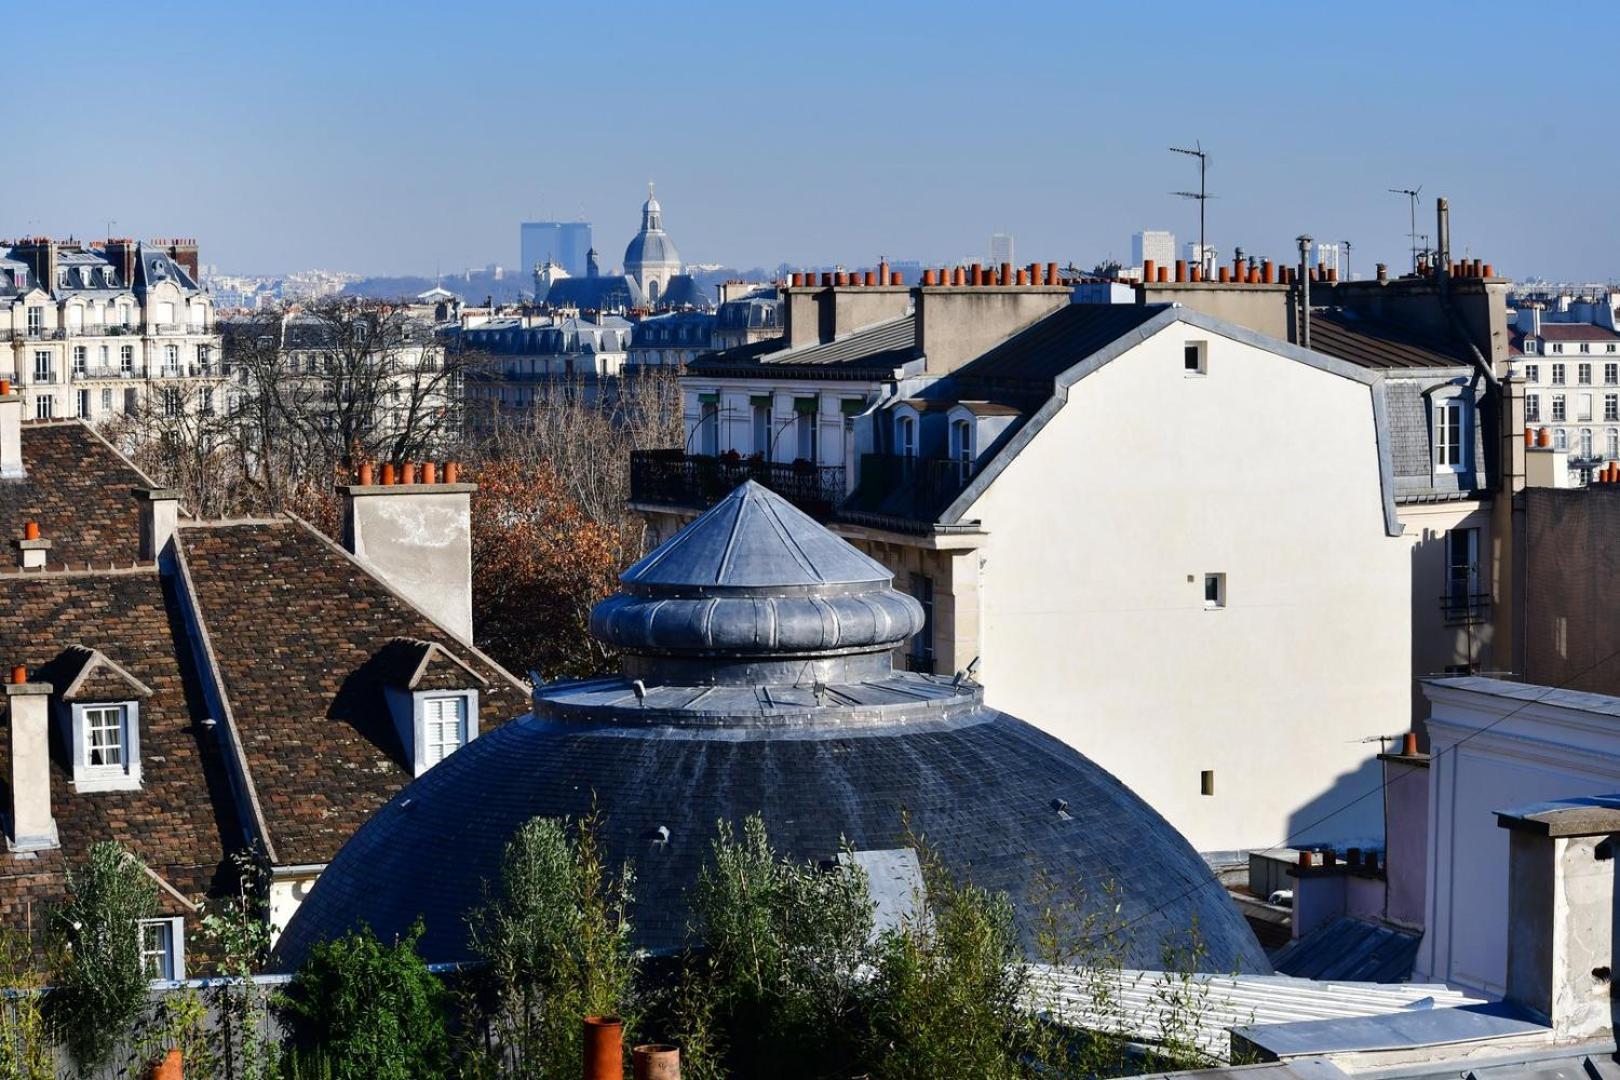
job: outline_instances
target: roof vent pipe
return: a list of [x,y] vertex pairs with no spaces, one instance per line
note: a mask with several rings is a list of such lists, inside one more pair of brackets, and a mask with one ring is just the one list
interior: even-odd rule
[[1310,274],[1307,266],[1312,237],[1308,234],[1302,234],[1296,238],[1299,246],[1300,313],[1299,324],[1299,344],[1305,348],[1310,349]]

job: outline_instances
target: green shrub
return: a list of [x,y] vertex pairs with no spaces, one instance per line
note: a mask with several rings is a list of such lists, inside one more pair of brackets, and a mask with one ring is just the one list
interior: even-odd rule
[[522,825],[505,848],[500,886],[469,922],[473,949],[486,961],[495,1004],[490,1019],[505,1075],[524,1077],[574,1076],[578,1071],[582,1047],[581,1018],[588,1015],[616,1015],[625,1022],[627,1046],[637,1010],[635,988],[641,958],[631,943],[630,903],[634,872],[627,864],[614,873],[605,864],[598,838],[600,820],[593,812],[571,830],[567,819],[534,819]]
[[85,1073],[103,1065],[119,1040],[132,1029],[147,999],[149,980],[142,967],[139,921],[156,914],[157,887],[141,865],[118,844],[105,842],[94,844],[83,867],[67,871],[67,901],[51,915],[57,960],[50,1010],[68,1048]]
[[402,1080],[445,1075],[451,1061],[444,1012],[447,997],[441,982],[429,970],[414,948],[424,929],[419,921],[405,938],[392,945],[382,944],[366,926],[335,941],[318,944],[295,976],[287,991],[287,1011],[294,1021],[301,1039],[317,1057],[325,1057],[334,1080]]
[[32,962],[30,944],[24,933],[0,927],[0,1080],[53,1080],[55,1072],[52,1054],[52,1042],[44,1015],[40,973]]
[[[865,975],[874,960],[873,909],[864,873],[852,866],[830,870],[782,859],[771,847],[763,820],[756,815],[746,819],[740,840],[727,822],[720,822],[710,861],[703,867],[693,904],[713,1010],[708,1022],[718,1021],[733,1075],[775,1074],[784,1077],[819,1075],[851,1068],[860,1056],[859,1022],[868,988]],[[675,1032],[675,1040],[691,1039],[691,1032]]]

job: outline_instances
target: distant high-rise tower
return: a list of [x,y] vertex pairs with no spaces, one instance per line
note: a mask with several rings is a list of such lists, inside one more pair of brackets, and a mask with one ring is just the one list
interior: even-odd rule
[[524,275],[531,275],[549,260],[558,264],[571,276],[583,276],[587,273],[586,256],[592,245],[592,228],[589,222],[525,222],[520,225],[521,264]]
[[1132,238],[1132,266],[1138,268],[1144,267],[1146,260],[1151,260],[1159,267],[1170,267],[1176,260],[1176,239],[1172,232],[1161,230],[1144,230],[1134,234]]
[[601,276],[598,253],[593,246],[587,253],[586,263],[587,267],[587,277],[594,278]]
[[998,232],[991,235],[989,249],[989,261],[992,266],[1008,263],[1016,263],[1014,237],[1009,233]]

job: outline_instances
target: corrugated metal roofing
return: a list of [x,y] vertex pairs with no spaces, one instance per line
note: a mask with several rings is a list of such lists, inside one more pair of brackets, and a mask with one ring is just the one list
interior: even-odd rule
[[1100,972],[1071,967],[1034,966],[1026,1006],[1077,1028],[1122,1034],[1140,1042],[1162,1042],[1161,1018],[1166,1014],[1166,999],[1186,1001],[1191,1007],[1179,1010],[1177,1021],[1196,1025],[1190,1037],[1211,1057],[1226,1062],[1230,1053],[1230,1030],[1235,1027],[1374,1016],[1426,1008],[1455,1008],[1483,1001],[1439,984],[1389,984],[1337,981],[1316,981],[1286,976],[1190,974],[1135,970]]
[[1419,935],[1349,917],[1331,921],[1291,943],[1273,957],[1274,967],[1282,974],[1313,979],[1344,979],[1380,983],[1399,982],[1411,976],[1420,940]]
[[1312,312],[1309,343],[1312,349],[1367,368],[1380,369],[1444,368],[1471,367],[1473,363],[1471,352],[1462,344],[1429,338],[1397,325],[1365,317],[1345,309],[1320,309]]

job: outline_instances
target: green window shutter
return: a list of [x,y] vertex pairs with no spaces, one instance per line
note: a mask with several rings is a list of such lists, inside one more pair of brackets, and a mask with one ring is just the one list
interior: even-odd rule
[[698,398],[700,404],[719,404],[719,395],[717,391],[710,393],[699,393]]
[[858,415],[864,411],[865,407],[865,402],[861,399],[843,399],[840,403],[840,411],[845,416],[851,416]]
[[818,398],[810,397],[812,398],[794,398],[794,412],[800,414],[814,414],[818,412]]
[[751,395],[749,399],[751,407],[760,408],[771,408],[773,403],[773,397],[768,393],[763,395]]

